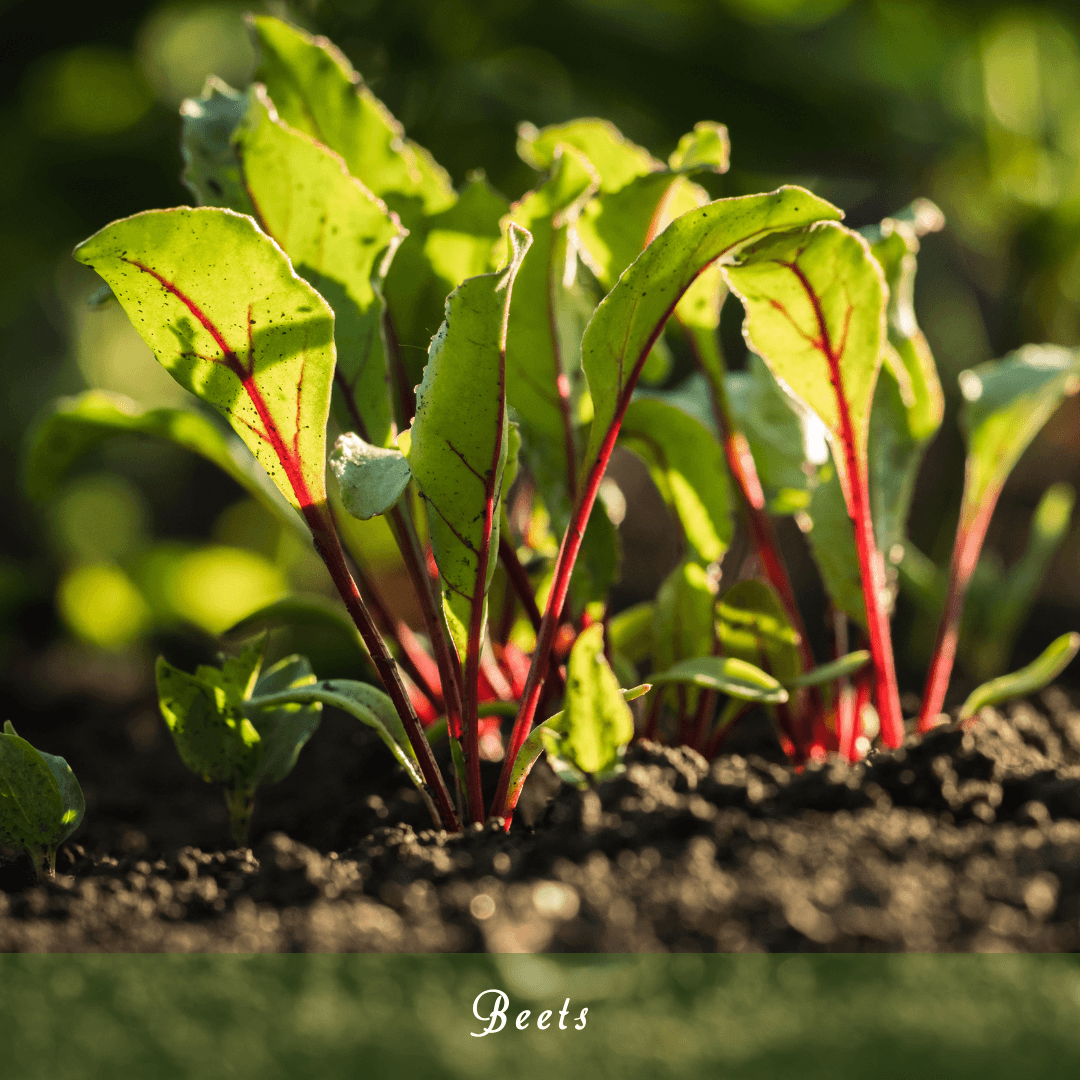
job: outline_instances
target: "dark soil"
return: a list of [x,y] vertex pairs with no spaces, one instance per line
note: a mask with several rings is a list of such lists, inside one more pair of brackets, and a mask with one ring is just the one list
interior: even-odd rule
[[84,784],[89,803],[86,823],[60,855],[57,880],[36,884],[25,856],[0,868],[0,951],[647,950],[1080,950],[1080,696],[1056,688],[1001,714],[987,710],[971,733],[948,727],[854,768],[828,762],[795,774],[751,725],[711,767],[695,753],[642,744],[630,751],[624,776],[584,793],[557,784],[544,765],[530,779],[531,797],[508,836],[492,828],[452,837],[426,829],[423,809],[376,739],[345,717],[329,713],[290,779],[263,792],[254,822],[254,850],[216,849],[228,829],[219,795],[185,772],[152,710],[81,705],[77,723],[57,705],[43,714],[41,732],[22,731],[40,747],[65,754]]

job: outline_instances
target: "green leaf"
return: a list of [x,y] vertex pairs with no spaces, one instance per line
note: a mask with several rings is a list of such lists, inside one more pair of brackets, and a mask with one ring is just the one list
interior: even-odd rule
[[412,479],[408,461],[397,448],[386,449],[371,445],[353,433],[345,433],[338,438],[330,460],[330,467],[339,482],[342,503],[351,515],[362,520],[368,520],[387,511],[397,503]]
[[710,121],[701,121],[696,123],[693,131],[682,136],[675,151],[668,158],[669,167],[674,171],[687,171],[697,169],[708,169],[718,173],[727,172],[730,161],[730,143],[726,126]]
[[814,419],[799,414],[792,406],[791,400],[780,388],[765,362],[755,354],[750,354],[746,371],[725,374],[725,383],[732,413],[737,427],[747,438],[769,509],[773,513],[793,513],[807,508],[817,481],[819,462],[810,462],[807,450],[807,424],[813,424],[820,430]]
[[960,721],[970,720],[983,708],[1016,697],[1034,693],[1048,684],[1065,669],[1080,649],[1080,633],[1072,632],[1058,638],[1032,663],[1013,673],[990,681],[977,688],[967,699],[962,706],[958,717]]
[[220,677],[214,681],[201,676],[214,669],[201,668],[200,674],[192,675],[177,669],[159,656],[156,667],[157,689],[161,711],[182,759],[187,767],[206,782],[221,782],[233,788],[246,789],[252,786],[258,772],[262,751],[259,734],[244,714],[243,701],[222,687]]
[[851,675],[864,667],[871,659],[870,651],[860,650],[845,655],[829,663],[815,667],[811,671],[793,678],[783,679],[783,684],[788,690],[825,684]]
[[640,663],[653,653],[653,642],[654,603],[644,602],[629,607],[611,618],[608,624],[608,640],[614,653],[619,653],[635,664]]
[[413,782],[422,791],[426,790],[416,757],[401,721],[389,696],[369,684],[348,680],[324,680],[315,684],[294,687],[253,697],[248,704],[249,709],[277,709],[289,705],[312,705],[318,703],[340,709],[376,731]]
[[654,667],[664,670],[679,660],[706,654],[712,651],[714,633],[713,622],[713,610],[716,600],[716,583],[701,565],[692,561],[684,561],[671,572],[660,587],[655,600],[653,630],[654,652]]
[[[556,737],[556,750],[558,746],[557,737],[561,735],[565,713],[560,711],[533,728],[514,761],[509,788],[508,805],[515,806],[525,781],[536,761],[545,749],[545,742],[551,739],[553,733]],[[625,702],[634,700],[649,692],[652,684],[643,684],[620,691]]]
[[[868,461],[870,508],[877,548],[884,556],[891,611],[898,581],[897,566],[905,555],[907,521],[918,471],[926,445],[941,425],[944,400],[931,351],[914,317],[913,294],[919,238],[930,223],[944,222],[936,208],[921,199],[910,212],[883,220],[882,225],[863,231],[871,243],[871,252],[882,268],[889,291],[887,307],[887,342],[871,408]],[[835,605],[863,627],[867,624],[857,569],[857,558],[852,524],[835,476],[816,493],[810,513],[814,528],[809,538],[827,589]]]
[[641,398],[630,403],[625,413],[619,436],[621,442],[645,461],[653,480],[664,499],[675,510],[687,539],[704,562],[718,561],[730,545],[732,533],[731,503],[725,459],[718,440],[706,427],[681,410],[661,400]]
[[[249,701],[245,706],[245,714],[259,734],[263,751],[254,779],[259,785],[280,782],[291,772],[303,747],[319,727],[322,707],[320,701],[304,705],[294,703],[272,708],[252,706]],[[263,673],[252,689],[251,698],[260,698],[312,685],[316,680],[309,661],[304,656],[294,655],[279,661]]]
[[1080,362],[1075,351],[1059,347],[1027,345],[998,361],[992,361],[960,374],[959,380],[964,402],[959,416],[969,452],[959,529],[968,529],[990,499],[995,500],[1011,470],[1034,437],[1066,397],[1080,391]]
[[232,88],[214,76],[209,76],[199,98],[187,99],[181,104],[182,129],[181,150],[185,165],[181,179],[201,205],[226,206],[239,212],[254,215],[255,209],[244,181],[241,158],[233,141],[233,134],[248,108],[249,95]]
[[529,233],[513,226],[514,256],[506,272],[470,278],[447,299],[447,320],[433,340],[423,381],[418,390],[416,419],[412,428],[409,463],[427,508],[432,547],[443,584],[445,612],[462,656],[476,606],[482,626],[487,594],[495,568],[503,470],[508,446],[504,367],[507,318],[514,278],[529,246]]
[[599,177],[601,192],[616,192],[636,178],[664,167],[648,151],[630,141],[608,120],[586,118],[538,129],[527,123],[519,125],[517,150],[520,157],[535,169],[545,171],[552,168],[560,147],[572,147],[589,160]]
[[618,766],[626,746],[634,736],[633,717],[614,674],[604,657],[603,625],[595,624],[579,633],[571,651],[567,669],[567,688],[565,709],[557,731],[552,726],[542,738],[550,755],[565,762],[587,776],[600,778],[610,774]]
[[325,433],[334,368],[333,313],[322,298],[296,275],[282,250],[247,218],[225,209],[176,209],[141,213],[111,224],[75,249],[76,259],[94,268],[108,282],[138,331],[176,381],[223,412],[287,499],[300,510],[325,503]]
[[596,460],[605,437],[626,402],[641,367],[672,309],[697,276],[715,259],[731,260],[743,246],[775,231],[801,226],[823,217],[838,218],[840,211],[800,188],[786,187],[771,194],[719,200],[679,217],[645,249],[599,306],[585,333],[582,348],[583,365],[592,395],[594,416],[586,459],[586,468]]
[[572,322],[581,298],[566,295],[578,287],[566,284],[566,268],[575,255],[568,237],[582,206],[598,187],[597,174],[581,154],[568,147],[557,147],[550,177],[538,190],[529,193],[513,206],[507,221],[528,230],[534,240],[515,280],[508,325],[506,355],[506,399],[519,418],[525,451],[544,498],[561,532],[569,515],[570,492],[574,483],[578,454],[573,409],[575,392],[580,392],[580,337],[584,321]]
[[343,54],[326,40],[314,37],[271,16],[255,16],[250,21],[262,55],[255,79],[263,83],[283,122],[308,134],[343,157],[350,172],[398,213],[407,227],[420,214],[434,213],[449,207],[455,199],[449,176],[419,146],[404,137],[403,128],[363,83]]
[[[281,246],[297,270],[330,303],[335,311],[335,338],[338,360],[335,376],[341,424],[380,446],[388,445],[392,434],[386,360],[380,329],[383,304],[376,290],[385,274],[385,265],[405,234],[397,218],[348,171],[342,158],[306,135],[279,122],[276,111],[260,86],[250,89],[231,136],[232,157],[217,174],[208,163],[209,180],[195,189],[201,202],[251,214],[262,229]],[[185,138],[191,158],[201,155],[203,129],[185,122]],[[184,104],[189,113],[208,107],[209,103],[190,101]]]
[[79,827],[85,812],[85,803],[80,786],[68,764],[62,757],[42,753],[17,735],[12,724],[7,720],[0,736],[0,844],[26,851],[37,862],[44,851],[51,871],[55,863],[56,849]]
[[162,438],[199,455],[219,467],[270,511],[277,519],[306,538],[308,534],[295,512],[287,505],[238,439],[226,434],[206,418],[192,411],[168,409],[150,410],[121,395],[99,390],[90,390],[74,397],[59,398],[32,430],[24,466],[24,482],[28,495],[42,502],[52,497],[78,460],[106,440],[126,434]]
[[803,673],[800,650],[800,636],[791,626],[781,600],[772,587],[764,582],[752,579],[737,583],[725,592],[716,604],[716,630],[722,654],[765,668],[784,685],[789,685]]
[[747,661],[734,657],[705,656],[688,659],[659,674],[650,676],[653,686],[681,683],[704,689],[719,691],[741,700],[773,704],[783,703],[788,700],[788,693],[777,680]]
[[[791,232],[768,238],[744,253],[741,263],[723,268],[725,277],[746,308],[744,333],[750,346],[766,361],[780,385],[821,420],[834,447],[840,481],[847,497],[849,487],[844,446],[849,434],[856,459],[865,461],[871,406],[885,335],[885,286],[883,272],[862,237],[833,222],[822,222],[807,231]],[[851,431],[846,433],[839,398],[845,402]]]
[[509,210],[509,203],[479,175],[469,181],[454,204],[446,209],[409,222],[410,233],[395,254],[386,277],[384,291],[397,346],[397,355],[404,372],[405,390],[411,391],[421,380],[428,347],[443,319],[446,296],[468,278],[489,271],[492,251],[502,235],[500,223]]

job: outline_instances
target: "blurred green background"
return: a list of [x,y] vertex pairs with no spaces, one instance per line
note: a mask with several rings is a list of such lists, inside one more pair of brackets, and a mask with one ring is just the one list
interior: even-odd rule
[[[1080,24],[1075,3],[983,0],[302,0],[257,4],[124,0],[59,9],[29,0],[0,0],[0,206],[0,495],[8,509],[0,540],[0,681],[17,709],[69,688],[113,695],[140,685],[159,646],[205,655],[215,634],[243,614],[293,588],[323,589],[322,568],[211,466],[167,446],[116,443],[89,460],[50,507],[31,506],[18,490],[18,462],[27,424],[51,398],[96,385],[152,405],[176,405],[186,395],[158,368],[117,306],[89,307],[96,280],[69,257],[73,245],[117,216],[191,201],[179,180],[179,105],[212,72],[243,86],[255,59],[240,15],[245,8],[271,11],[325,34],[338,44],[415,139],[428,147],[460,183],[477,166],[510,198],[523,194],[533,175],[514,153],[514,126],[523,119],[542,125],[582,115],[605,116],[662,158],[699,118],[724,121],[732,133],[733,167],[710,183],[714,195],[734,195],[799,182],[844,207],[856,228],[928,195],[944,209],[949,226],[923,243],[915,302],[949,395],[949,417],[923,469],[911,529],[915,542],[941,564],[948,560],[962,471],[961,444],[954,427],[957,372],[1031,340],[1080,345]],[[1080,403],[1074,398],[1045,430],[1014,474],[991,529],[989,548],[1007,562],[1018,556],[1042,488],[1056,479],[1080,485]],[[1080,531],[1074,526],[1054,563],[1014,663],[1024,662],[1078,619]],[[321,672],[345,676],[357,663],[345,644],[308,630],[301,641]],[[741,352],[738,311],[728,307],[722,333],[735,363]],[[795,557],[795,574],[812,594],[817,587],[807,559]],[[408,606],[403,584],[391,575],[383,582],[390,601]],[[920,682],[918,646],[903,658],[912,689]],[[371,549],[376,566],[386,537],[374,530]]]
[[[732,1080],[948,1077],[952,1080],[1065,1080],[1080,1068],[1080,964],[1071,956],[649,956],[543,957],[529,956],[152,956],[0,957],[0,1041],[7,1074],[30,1080],[109,1080],[121,1074],[147,1080],[255,1080],[335,1080],[346,1077],[477,1080],[521,1076],[633,1080],[713,1077]],[[485,1027],[471,1016],[475,996],[492,987],[510,998],[508,1028],[481,1038],[470,1037]],[[534,1029],[539,1010],[560,1009],[567,997],[570,1005],[566,1031]],[[526,1007],[532,1014],[529,1031],[513,1029],[514,1016]],[[588,1008],[584,1031],[570,1028],[582,1007]]]

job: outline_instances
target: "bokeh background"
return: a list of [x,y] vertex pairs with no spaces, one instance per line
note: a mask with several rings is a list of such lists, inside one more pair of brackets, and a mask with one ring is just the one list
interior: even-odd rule
[[[662,158],[699,118],[726,122],[734,145],[732,170],[709,181],[714,195],[735,195],[798,182],[847,209],[849,225],[862,226],[927,195],[944,209],[948,228],[923,242],[915,304],[941,370],[950,412],[923,469],[910,530],[917,545],[941,565],[948,560],[962,474],[961,443],[954,426],[957,372],[1029,341],[1080,345],[1080,20],[1075,2],[991,0],[309,0],[261,4],[120,0],[104,5],[43,5],[35,0],[0,0],[0,500],[0,679],[12,718],[81,693],[119,699],[145,691],[152,657],[161,646],[202,658],[216,633],[243,614],[293,588],[322,589],[321,567],[210,466],[166,445],[116,443],[88,461],[48,507],[32,506],[19,490],[19,460],[28,425],[51,398],[99,385],[152,405],[178,405],[185,394],[158,368],[116,305],[93,308],[94,275],[69,258],[73,245],[117,216],[191,201],[179,180],[179,104],[212,73],[244,86],[256,61],[240,16],[246,7],[286,16],[335,40],[414,138],[429,148],[459,183],[478,166],[507,197],[522,195],[533,175],[514,153],[514,126],[524,119],[541,125],[583,115],[605,116]],[[1050,423],[1014,474],[992,527],[988,548],[1007,564],[1019,555],[1038,495],[1053,480],[1080,484],[1080,404],[1073,400]],[[1080,529],[1073,527],[1051,569],[1013,663],[1028,660],[1055,635],[1080,623]],[[677,555],[654,510],[636,517],[631,499],[623,603],[649,594]],[[324,674],[349,675],[357,663],[347,644],[309,630],[301,642]],[[795,529],[786,534],[797,576],[811,599],[818,586]],[[902,633],[904,679],[918,689],[919,642]],[[740,360],[739,311],[727,306],[722,330],[732,361]],[[387,537],[374,530],[370,546],[375,564]],[[132,740],[157,738],[146,724],[131,729]],[[621,479],[634,490],[633,467],[624,463]]]

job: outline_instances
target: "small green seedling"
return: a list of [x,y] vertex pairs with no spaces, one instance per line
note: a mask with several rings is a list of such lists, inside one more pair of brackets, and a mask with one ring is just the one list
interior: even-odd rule
[[257,787],[282,781],[291,771],[304,744],[315,733],[321,719],[321,704],[274,703],[274,707],[263,706],[252,699],[308,686],[316,681],[307,660],[299,656],[286,657],[262,673],[263,641],[247,646],[238,657],[227,659],[221,668],[201,665],[193,675],[181,671],[160,657],[157,663],[157,685],[160,708],[184,763],[205,781],[224,784],[233,838],[238,846],[246,845]]
[[0,739],[0,844],[29,854],[37,871],[44,865],[50,877],[54,877],[57,849],[79,827],[85,812],[85,803],[81,788],[65,758],[38,751],[27,741],[17,735],[11,721],[6,721]]

